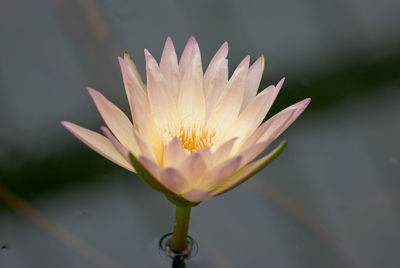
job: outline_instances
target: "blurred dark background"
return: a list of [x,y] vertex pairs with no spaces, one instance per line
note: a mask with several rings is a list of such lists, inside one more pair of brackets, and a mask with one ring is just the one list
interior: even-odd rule
[[164,234],[172,230],[174,209],[164,197],[144,185],[136,176],[111,163],[86,147],[60,125],[60,120],[68,120],[97,131],[103,123],[84,87],[91,86],[101,91],[114,103],[128,111],[117,59],[125,50],[131,53],[140,70],[144,74],[143,48],[147,48],[159,60],[166,37],[171,35],[179,55],[191,34],[199,41],[204,67],[222,43],[227,40],[230,45],[229,64],[231,72],[248,53],[254,60],[263,53],[267,59],[261,89],[286,77],[286,82],[269,116],[289,105],[307,97],[313,98],[310,107],[278,140],[287,139],[288,147],[276,161],[248,182],[235,190],[194,208],[190,232],[199,244],[199,254],[187,263],[189,267],[399,267],[400,217],[400,2],[395,0],[322,0],[219,1],[69,0],[0,0],[0,268],[43,267],[168,267],[168,262],[160,257],[157,250],[157,241]]

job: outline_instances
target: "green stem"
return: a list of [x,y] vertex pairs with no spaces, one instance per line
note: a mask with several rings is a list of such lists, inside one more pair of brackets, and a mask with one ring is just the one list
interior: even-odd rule
[[171,240],[170,246],[171,250],[175,252],[180,253],[187,249],[187,237],[189,225],[191,207],[176,206],[176,214],[175,223],[172,241]]

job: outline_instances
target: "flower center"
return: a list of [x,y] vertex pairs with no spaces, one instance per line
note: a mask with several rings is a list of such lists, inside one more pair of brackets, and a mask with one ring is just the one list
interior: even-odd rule
[[186,128],[182,126],[180,128],[164,130],[164,133],[170,138],[178,137],[182,143],[183,147],[191,153],[200,149],[206,146],[213,146],[215,141],[216,132],[215,130],[211,131],[207,129],[193,125],[192,127]]

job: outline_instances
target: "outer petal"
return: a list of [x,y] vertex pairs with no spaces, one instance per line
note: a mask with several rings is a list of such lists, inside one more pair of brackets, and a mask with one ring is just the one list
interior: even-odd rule
[[200,180],[205,172],[208,170],[207,165],[204,160],[201,154],[197,152],[196,152],[194,153],[193,153],[185,159],[179,167],[179,171],[181,172],[191,185],[197,185]]
[[240,165],[240,168],[247,164],[248,163],[253,160],[267,148],[273,141],[274,140],[271,139],[261,142],[255,144],[243,152],[241,153],[242,159],[242,161]]
[[203,88],[203,75],[200,51],[198,45],[195,43],[192,53],[191,61],[186,70],[180,86],[179,96],[178,103],[178,108],[182,122],[185,126],[186,125],[190,127],[194,124],[201,124],[204,122],[205,114],[205,100]]
[[197,44],[197,42],[193,36],[191,36],[188,41],[181,56],[179,64],[179,68],[181,76],[182,77],[183,77],[186,71],[186,70],[190,63],[191,62],[192,52],[194,48]]
[[[126,161],[130,162],[129,155],[129,150],[122,145],[115,137],[110,131],[107,127],[103,126],[102,125],[101,129],[104,134],[110,141],[118,152],[124,157]],[[139,149],[137,148],[134,153],[139,153]]]
[[218,130],[217,135],[219,135],[218,133],[224,133],[233,123],[236,120],[239,113],[243,98],[243,96],[248,69],[249,59],[248,55],[239,65],[232,76],[219,99],[218,103],[211,114],[207,124],[209,129],[216,129]]
[[142,90],[146,91],[146,86],[138,70],[136,65],[132,59],[128,52],[124,52],[124,59],[128,65],[130,70],[136,79],[139,83]]
[[168,37],[165,44],[160,63],[160,69],[166,80],[170,89],[175,97],[177,97],[179,91],[179,87],[181,79],[178,63],[177,57],[173,43],[170,37]]
[[218,165],[212,169],[207,172],[203,177],[203,178],[198,187],[200,189],[208,191],[213,189],[219,185],[222,182],[232,175],[238,168],[241,162],[242,158],[243,157],[239,155],[239,156],[232,157],[232,158]]
[[[270,139],[274,140],[275,139],[292,124],[305,109],[307,107],[311,100],[309,97],[287,108],[274,116],[267,121],[271,120],[272,122],[271,126],[267,130],[261,137],[259,140],[260,142],[265,140]],[[293,113],[287,121],[287,114],[291,114]],[[279,129],[279,131],[276,130]]]
[[242,106],[242,110],[253,100],[257,93],[260,83],[265,64],[265,58],[263,54],[262,56],[258,58],[256,62],[250,67],[247,78],[246,89],[244,95]]
[[164,167],[173,167],[177,168],[185,158],[189,156],[188,152],[184,149],[181,142],[179,138],[175,137],[165,146],[164,153]]
[[135,151],[135,145],[133,141],[132,128],[132,124],[126,115],[122,111],[103,96],[102,94],[95,90],[90,88],[87,88],[88,91],[95,103],[103,119],[107,125],[116,137],[121,143],[123,145],[130,150]]
[[287,143],[284,141],[276,148],[270,153],[264,157],[256,161],[245,166],[239,170],[233,175],[212,191],[212,194],[217,195],[224,193],[234,188],[253,176],[265,167],[275,159],[284,149]]
[[196,189],[195,190],[191,190],[187,192],[184,194],[183,195],[184,198],[189,201],[195,203],[207,200],[213,197],[213,196],[210,192],[202,190]]
[[161,179],[164,185],[166,185],[168,189],[172,190],[175,193],[179,195],[186,191],[190,186],[190,185],[186,179],[177,169],[171,168],[165,168],[161,173]]
[[92,149],[106,158],[115,163],[130,171],[135,172],[135,171],[131,164],[127,161],[123,157],[115,148],[109,140],[105,137],[97,133],[81,127],[75,124],[68,122],[64,121],[60,123],[80,140]]

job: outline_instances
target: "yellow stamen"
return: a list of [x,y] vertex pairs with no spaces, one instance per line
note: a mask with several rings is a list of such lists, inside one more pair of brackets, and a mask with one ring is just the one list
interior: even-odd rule
[[191,152],[197,151],[205,146],[213,146],[215,140],[216,132],[215,130],[211,131],[202,127],[198,127],[194,124],[192,127],[186,128],[182,126],[180,128],[164,130],[164,131],[170,138],[177,137],[179,138],[184,148]]

